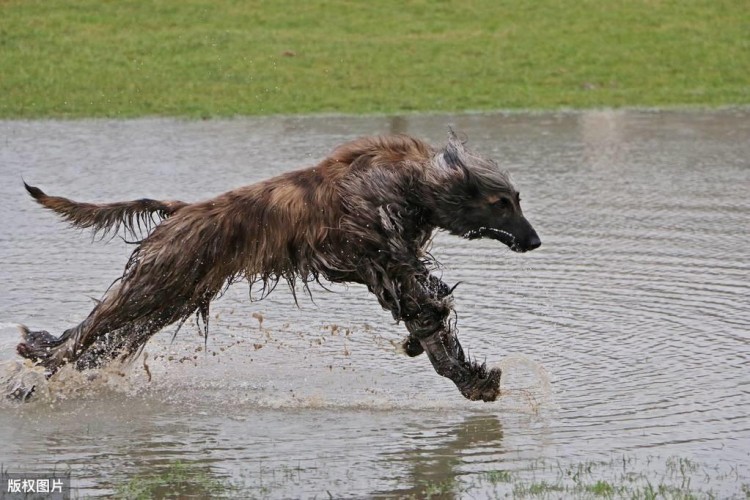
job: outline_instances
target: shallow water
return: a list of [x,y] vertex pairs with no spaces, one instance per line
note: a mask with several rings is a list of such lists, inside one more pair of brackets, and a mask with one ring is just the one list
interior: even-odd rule
[[692,486],[724,496],[739,495],[741,484],[750,484],[750,240],[750,114],[745,111],[689,112],[594,111],[586,113],[441,115],[394,117],[286,117],[206,121],[161,120],[0,122],[0,350],[2,376],[13,374],[16,322],[57,333],[83,319],[102,292],[121,271],[131,247],[118,240],[92,243],[89,234],[71,230],[29,200],[20,179],[56,194],[87,201],[116,201],[143,197],[197,200],[317,161],[339,142],[368,133],[407,132],[441,144],[449,123],[468,136],[472,148],[498,159],[513,175],[522,194],[525,212],[543,238],[541,249],[519,256],[492,241],[466,241],[440,233],[432,252],[444,265],[443,280],[461,283],[455,293],[462,343],[478,358],[503,365],[505,397],[492,404],[466,402],[450,382],[435,375],[425,356],[409,360],[394,347],[406,334],[362,287],[313,288],[314,303],[304,297],[296,309],[290,292],[280,286],[267,300],[249,303],[246,285],[235,285],[212,309],[212,329],[206,350],[196,328],[185,327],[171,344],[172,327],[157,335],[146,347],[150,381],[141,358],[129,367],[108,370],[93,379],[70,373],[45,388],[34,403],[0,406],[0,463],[12,471],[45,471],[68,466],[80,495],[108,494],[129,478],[151,473],[179,461],[242,484],[244,495],[287,497],[422,495],[437,484],[443,493],[483,497],[510,492],[508,484],[488,481],[487,471],[506,471],[536,482],[583,463],[627,459],[634,471],[657,485],[672,457],[693,461],[714,472],[694,478]]

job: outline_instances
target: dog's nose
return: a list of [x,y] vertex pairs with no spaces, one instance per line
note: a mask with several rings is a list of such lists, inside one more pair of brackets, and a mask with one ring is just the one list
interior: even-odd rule
[[527,244],[527,247],[529,251],[533,250],[541,246],[541,241],[539,237],[535,233],[529,240]]

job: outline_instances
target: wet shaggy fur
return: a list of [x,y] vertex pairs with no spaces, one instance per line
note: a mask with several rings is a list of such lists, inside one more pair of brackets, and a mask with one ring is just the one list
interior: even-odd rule
[[122,231],[131,239],[139,239],[120,279],[112,285],[83,322],[58,336],[24,329],[24,341],[16,347],[19,354],[45,367],[49,377],[68,362],[80,369],[95,367],[119,357],[135,357],[153,334],[170,324],[198,315],[207,336],[210,304],[229,285],[243,279],[267,293],[282,279],[294,290],[295,284],[321,280],[365,284],[396,320],[405,322],[409,335],[403,347],[411,357],[426,352],[437,373],[451,379],[468,399],[491,401],[499,394],[500,370],[489,370],[465,356],[450,318],[452,310],[452,288],[430,273],[436,265],[426,249],[435,228],[468,238],[493,237],[518,252],[539,247],[540,240],[521,212],[519,196],[506,174],[493,162],[468,151],[451,131],[447,146],[438,149],[410,136],[367,137],[341,145],[316,166],[288,173],[196,203],[145,199],[111,204],[87,204],[47,195],[38,188],[26,185],[28,192],[41,205],[56,212],[73,225],[102,233]]

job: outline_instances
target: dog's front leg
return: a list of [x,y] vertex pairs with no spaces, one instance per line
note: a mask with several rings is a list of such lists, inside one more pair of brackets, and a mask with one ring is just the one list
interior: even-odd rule
[[457,337],[455,329],[448,320],[453,310],[452,289],[438,278],[425,272],[402,275],[398,281],[387,286],[382,283],[370,283],[370,290],[378,295],[381,305],[392,312],[395,319],[404,321],[410,335],[404,345],[407,354],[414,356],[426,352],[436,372],[454,382],[464,396],[471,400],[494,401],[500,393],[499,386],[501,371],[497,369],[488,370],[484,364],[480,364],[467,358]]
[[435,370],[439,374],[452,380],[467,399],[474,400],[481,400],[487,402],[496,400],[500,393],[499,385],[502,371],[498,368],[487,370],[486,365],[467,359],[455,333],[447,326],[426,337],[420,339],[421,346],[427,354]]
[[488,370],[484,364],[480,364],[467,358],[456,334],[454,326],[448,321],[452,308],[452,300],[449,287],[433,276],[427,281],[416,280],[420,286],[402,286],[402,290],[411,296],[402,297],[402,302],[419,306],[405,322],[410,334],[405,347],[418,341],[420,348],[426,352],[436,372],[454,382],[464,396],[471,400],[494,401],[500,393],[499,386],[501,373],[499,369]]
[[[420,275],[414,281],[419,288],[414,292],[410,292],[406,289],[406,293],[402,294],[401,301],[407,303],[402,305],[401,310],[405,311],[412,310],[411,317],[416,317],[422,309],[422,306],[428,301],[445,301],[447,309],[442,313],[438,313],[433,316],[438,317],[444,313],[449,314],[452,306],[449,297],[454,289],[452,288],[436,276],[430,274]],[[411,357],[415,357],[425,352],[418,338],[410,333],[409,337],[404,341],[403,346],[405,353]],[[401,319],[408,321],[410,317],[402,318]],[[408,306],[411,301],[411,307]]]

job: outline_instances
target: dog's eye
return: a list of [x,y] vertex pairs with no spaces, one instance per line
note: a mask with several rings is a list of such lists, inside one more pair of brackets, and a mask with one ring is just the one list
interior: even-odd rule
[[506,197],[501,197],[496,200],[490,201],[490,205],[496,208],[500,208],[504,209],[509,207],[511,204],[510,200]]

